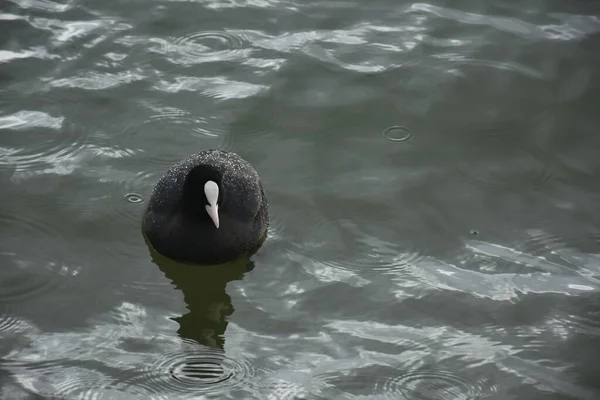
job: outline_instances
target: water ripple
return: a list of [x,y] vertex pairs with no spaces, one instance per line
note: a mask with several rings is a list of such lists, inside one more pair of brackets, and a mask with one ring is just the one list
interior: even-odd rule
[[[69,208],[71,212],[76,210],[79,217],[80,225],[88,232],[87,239],[111,243],[103,248],[105,256],[117,265],[129,263],[139,255],[140,249],[144,248],[143,240],[138,235],[139,221],[142,215],[144,203],[137,199],[143,199],[134,193],[121,194],[115,194],[96,198],[83,202],[73,203]],[[122,284],[122,282],[115,282],[115,284]],[[130,198],[136,200],[132,202]]]
[[241,60],[249,55],[249,49],[243,48],[244,44],[242,38],[233,32],[223,31],[200,31],[176,38],[169,43],[166,53],[172,56],[172,61],[178,64],[196,64],[210,62]]
[[[310,222],[305,218],[305,222],[310,228],[310,241],[305,240],[291,244],[288,256],[293,259],[298,258],[309,271],[313,275],[323,282],[330,282],[343,281],[356,286],[361,286],[368,282],[363,279],[368,274],[391,274],[397,277],[410,275],[409,267],[423,258],[416,248],[410,248],[410,243],[405,243],[401,246],[381,239],[376,236],[360,231],[351,223],[322,218]],[[327,256],[323,256],[323,246],[327,246]],[[322,254],[317,258],[316,253]]]
[[[529,238],[525,245],[530,251],[537,254],[541,253],[550,254],[561,256],[571,248],[581,247],[584,248],[586,253],[594,254],[600,252],[600,230],[596,229],[588,229],[584,226],[580,226],[578,231],[570,235],[566,232],[561,235],[553,234],[540,229],[531,229],[527,231]],[[571,263],[575,265],[580,265],[576,262]],[[562,259],[569,262],[569,259]]]
[[148,366],[140,370],[139,384],[144,386],[150,393],[161,393],[207,395],[220,393],[224,389],[231,390],[241,387],[248,387],[257,373],[251,363],[244,359],[233,359],[229,358],[219,351],[207,348],[201,350],[196,346],[188,346],[176,351],[164,353]]
[[[503,60],[502,61],[496,60],[488,60],[464,57],[463,55],[455,57],[452,56],[447,58],[450,61],[452,61],[452,66],[457,68],[461,66],[480,66],[495,69],[501,71],[515,72],[524,77],[537,80],[545,79],[544,74],[537,70],[524,64],[520,63]],[[447,70],[457,76],[465,76],[464,74],[453,68]],[[439,57],[444,58],[444,55]]]
[[[144,168],[153,167],[167,168],[180,160],[183,154],[180,149],[188,149],[187,152],[192,152],[208,146],[206,139],[220,139],[221,132],[210,127],[210,121],[203,117],[195,116],[185,111],[173,109],[167,109],[142,121],[137,121],[127,127],[115,138],[116,146],[116,151],[135,155],[139,162]],[[165,140],[169,140],[170,146],[162,145]],[[180,147],[174,144],[180,142]]]
[[[596,10],[578,5],[528,1],[519,12],[514,4],[454,4],[439,1],[396,4],[381,2],[258,0],[208,0],[152,2],[140,8],[122,1],[10,0],[0,18],[7,29],[1,41],[0,144],[0,247],[0,381],[12,380],[27,391],[0,388],[0,398],[146,399],[199,398],[472,400],[498,397],[570,396],[595,400],[582,386],[593,386],[594,357],[585,352],[599,340],[600,242],[592,182],[597,171],[592,144],[572,133],[594,130],[593,99],[595,53],[586,38],[600,31]],[[257,255],[260,273],[248,282],[217,291],[197,290],[168,301],[173,283],[155,268],[142,268],[149,260],[138,225],[154,178],[187,154],[208,147],[242,150],[261,163],[274,205],[267,250]],[[99,318],[81,319],[73,326],[52,306],[75,297],[97,303],[81,315],[112,306],[121,298],[138,299],[142,304],[125,303]],[[203,320],[229,313],[233,303],[237,312],[228,320],[226,353],[177,337],[210,337]],[[19,315],[38,314],[47,307],[56,317],[24,321]],[[92,271],[73,261],[96,262],[107,268]],[[178,318],[186,306],[208,306]],[[168,310],[144,307],[156,303]]]
[[385,129],[382,133],[384,137],[390,141],[395,142],[402,142],[410,140],[413,136],[411,131],[409,128],[402,126],[392,126]]
[[223,77],[192,77],[178,76],[172,81],[160,80],[155,86],[156,89],[166,92],[173,93],[184,91],[202,92],[207,96],[218,100],[237,99],[245,98],[257,95],[266,89],[265,86],[253,84],[247,82],[235,81],[230,80]]
[[29,363],[12,363],[11,369],[17,376],[17,380],[22,387],[32,393],[51,398],[93,400],[108,398],[119,398],[123,397],[145,399],[151,398],[158,399],[168,398],[166,396],[152,397],[153,393],[146,392],[143,387],[129,385],[122,380],[132,374],[128,371],[119,372],[119,376],[110,376],[111,370],[107,367],[104,371],[81,367],[77,361],[64,359],[57,360],[28,362]]
[[262,143],[267,142],[276,144],[278,151],[282,154],[301,151],[309,145],[302,139],[295,137],[283,138],[280,132],[292,129],[296,129],[301,130],[310,128],[311,123],[305,119],[286,115],[278,110],[273,102],[276,101],[272,96],[265,96],[263,101],[260,97],[252,103],[250,110],[244,110],[241,114],[233,115],[227,125],[228,134],[226,137],[228,147],[235,148],[249,148],[262,147]]
[[303,400],[312,399],[310,400],[323,399],[312,395],[311,392],[314,387],[314,382],[310,382],[311,391],[302,385],[282,379],[269,379],[267,383],[263,385],[265,393],[265,400]]
[[[11,264],[3,263],[6,265],[14,264],[18,270],[14,273],[7,277],[3,277],[0,287],[0,302],[5,303],[20,303],[49,296],[63,289],[66,285],[70,283],[70,278],[77,276],[81,273],[81,267],[72,267],[57,261],[38,261],[24,260],[17,258],[17,254],[13,254]],[[4,252],[0,257],[1,258],[9,259]]]
[[[311,236],[322,241],[322,245],[328,246],[327,257],[319,257],[322,264],[336,269],[354,272],[377,273],[406,273],[406,267],[418,262],[423,256],[410,239],[412,234],[406,227],[398,226],[391,214],[392,212],[370,202],[346,199],[343,206],[336,209],[330,208],[326,215],[320,215],[311,225]],[[310,246],[303,244],[304,250],[309,250]]]
[[537,229],[532,229],[528,230],[529,239],[525,241],[524,247],[531,252],[555,261],[556,264],[564,265],[564,269],[575,271],[580,275],[596,283],[600,283],[600,270],[598,262],[600,259],[600,231],[596,229],[589,230],[582,226],[579,231],[571,235],[556,235]]
[[23,50],[18,52],[6,50],[0,50],[0,63],[6,63],[15,60],[30,58],[44,59],[45,60],[52,59],[56,59],[60,58],[60,56],[53,54],[48,53],[47,50],[41,47],[33,47],[27,50]]
[[[584,296],[592,291],[600,289],[600,282],[566,266],[549,261],[544,258],[531,255],[503,246],[477,241],[469,241],[466,246],[473,254],[466,253],[455,265],[429,257],[420,261],[411,271],[420,281],[438,290],[460,291],[476,297],[492,299],[498,301],[516,301],[530,293],[553,293],[571,296]],[[473,270],[474,267],[482,270]]]
[[451,19],[464,24],[477,25],[487,25],[496,29],[528,39],[534,39],[553,38],[545,32],[544,28],[535,24],[522,19],[480,14],[424,3],[415,3],[410,6],[410,12],[426,12],[441,18]]
[[10,369],[19,384],[34,393],[52,397],[93,399],[106,396],[146,399],[151,398],[180,398],[184,399],[220,395],[230,392],[252,392],[266,371],[258,368],[246,354],[226,355],[221,351],[204,347],[191,340],[182,340],[172,332],[173,327],[166,323],[167,317],[163,315],[157,316],[155,311],[149,312],[143,307],[129,303],[124,303],[108,314],[102,315],[89,322],[90,329],[79,331],[37,333],[30,335],[28,344],[21,348],[12,350],[3,361],[3,367]]
[[205,7],[209,9],[219,9],[217,10],[233,8],[265,8],[270,9],[278,6],[282,6],[289,10],[297,10],[297,6],[294,2],[286,0],[201,0]]
[[62,13],[71,9],[73,5],[68,2],[65,4],[49,0],[10,0],[22,8],[41,11],[58,13]]
[[376,385],[379,390],[388,395],[390,399],[396,399],[400,397],[413,400],[471,400],[480,399],[492,395],[495,391],[495,387],[488,382],[472,382],[452,372],[439,369],[418,369],[420,370],[408,371],[400,375],[379,380]]
[[133,59],[136,66],[145,71],[154,73],[158,72],[151,66],[163,58],[167,52],[168,47],[168,43],[165,39],[153,37],[145,37],[129,35],[125,35],[121,37],[115,38],[114,43],[125,47],[124,51],[119,54],[111,55],[123,62]]
[[147,77],[144,75],[134,71],[128,71],[117,73],[102,73],[95,71],[87,71],[79,76],[75,76],[54,80],[50,83],[53,87],[62,88],[78,88],[88,90],[103,90],[120,86],[129,83],[146,79]]
[[0,287],[0,303],[6,304],[23,302],[48,296],[59,291],[72,282],[73,278],[79,275],[82,271],[81,266],[72,266],[55,257],[47,251],[38,250],[33,252],[21,253],[13,250],[18,247],[10,246],[24,237],[30,245],[42,242],[36,242],[36,238],[40,237],[58,239],[62,237],[61,233],[55,226],[52,220],[29,214],[25,218],[23,213],[10,213],[6,211],[0,214],[0,224],[12,233],[12,237],[5,239],[0,250],[0,258],[4,267],[1,272]]
[[[67,360],[63,366],[59,362],[34,364],[26,367],[24,370],[32,371],[37,369],[41,373],[45,373],[53,369],[61,368],[65,376],[64,380],[52,387],[53,394],[66,399],[75,398],[83,400],[96,400],[102,398],[107,394],[113,393],[117,394],[121,391],[118,390],[119,382],[113,379],[108,379],[101,371],[87,370],[81,370],[80,368],[68,366],[69,362]],[[111,390],[116,387],[117,390]]]
[[323,374],[318,377],[337,392],[343,394],[344,398],[358,398],[363,394],[369,394],[377,396],[376,398],[394,400],[398,399],[425,400],[475,400],[484,398],[495,393],[495,386],[486,381],[478,381],[472,382],[462,376],[446,370],[422,368],[399,373],[397,369],[382,365],[372,365],[354,370]]
[[[394,26],[383,26],[367,23],[360,23],[344,29],[330,30],[314,30],[295,32],[285,32],[277,36],[254,30],[241,31],[241,35],[257,47],[277,52],[292,53],[300,52],[324,63],[332,64],[345,69],[362,73],[374,73],[383,71],[394,66],[389,60],[389,56],[395,54],[403,52],[411,47],[410,40],[414,32],[404,32],[405,29]],[[406,29],[408,31],[420,29],[411,27]],[[401,39],[397,35],[402,35]]]
[[44,127],[52,129],[61,129],[64,119],[63,117],[53,117],[43,112],[37,111],[25,111],[23,110],[10,115],[0,117],[0,129],[5,129],[20,130],[37,127]]
[[[481,241],[472,240],[465,243],[465,247],[475,254],[506,261],[507,263],[511,263],[517,265],[517,270],[512,273],[532,272],[529,270],[523,270],[523,266],[547,273],[560,274],[571,274],[572,272],[570,268],[563,265],[552,262],[541,256],[522,252],[508,247]],[[508,272],[505,266],[502,272]]]
[[[468,152],[469,156],[465,157],[454,167],[456,172],[461,178],[474,185],[498,192],[509,192],[523,190],[538,190],[547,185],[554,179],[554,175],[548,165],[537,156],[541,151],[532,144],[520,139],[515,135],[520,134],[520,128],[508,123],[503,123],[472,129],[475,133],[462,136],[462,150]],[[477,157],[479,161],[473,161],[472,157]]]
[[7,307],[3,307],[3,309],[0,315],[0,334],[5,335],[11,333],[33,332],[37,329],[33,324],[26,320],[19,318],[13,313],[11,309]]
[[595,400],[599,397],[597,390],[581,385],[559,373],[557,369],[546,366],[541,362],[530,360],[516,356],[499,353],[496,358],[497,365],[503,370],[519,377],[525,382],[537,386],[543,390],[550,390],[555,393],[559,393],[570,398],[576,398],[582,400]]
[[142,203],[144,200],[143,196],[139,194],[130,192],[132,193],[126,193],[124,196],[126,200],[130,203],[136,204],[138,203]]
[[66,121],[63,117],[53,117],[46,113],[34,111],[22,111],[0,119],[0,127],[8,131],[4,133],[5,143],[11,143],[6,147],[0,147],[0,154],[4,156],[0,161],[0,170],[16,168],[16,172],[22,172],[33,174],[44,171],[47,167],[55,167],[66,161],[74,158],[82,149],[86,135],[86,130],[82,127]]
[[[47,84],[47,82],[40,80],[34,85],[23,87],[15,87],[5,90],[0,90],[0,104],[7,109],[19,109],[14,114],[0,117],[10,125],[15,123],[15,128],[46,127],[48,128],[59,129],[69,123],[70,118],[66,117],[68,111],[72,111],[76,105],[81,105],[90,100],[85,91],[55,88]],[[57,119],[60,119],[61,124],[57,124]],[[20,120],[24,121],[24,124],[18,121]]]

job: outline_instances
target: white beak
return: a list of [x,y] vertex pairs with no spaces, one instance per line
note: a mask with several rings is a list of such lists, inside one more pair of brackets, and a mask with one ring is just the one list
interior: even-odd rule
[[210,180],[205,183],[204,190],[207,200],[209,204],[205,206],[207,212],[212,220],[214,224],[217,229],[219,228],[219,218],[217,200],[218,202],[219,189],[217,184],[213,181]]
[[217,229],[218,227],[219,229],[219,220],[218,209],[218,205],[215,204],[214,206],[208,205],[205,206],[208,213],[213,222]]

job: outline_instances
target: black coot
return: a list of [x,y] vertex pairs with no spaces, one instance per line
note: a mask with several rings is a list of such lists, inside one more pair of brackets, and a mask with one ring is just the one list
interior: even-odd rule
[[206,150],[190,156],[171,167],[157,183],[153,191],[143,219],[143,231],[148,241],[157,252],[167,257],[178,261],[202,264],[218,264],[254,254],[260,247],[266,237],[268,225],[268,205],[259,176],[252,166],[235,153],[218,150]]

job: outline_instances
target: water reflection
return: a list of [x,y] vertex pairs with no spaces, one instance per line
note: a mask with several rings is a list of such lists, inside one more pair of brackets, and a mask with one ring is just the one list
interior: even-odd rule
[[246,273],[254,268],[253,262],[243,258],[231,263],[207,266],[185,264],[174,261],[163,256],[149,246],[153,262],[157,265],[167,278],[171,280],[175,287],[183,292],[185,302],[189,311],[183,315],[172,319],[179,323],[180,327],[178,333],[182,338],[194,340],[203,345],[214,348],[223,349],[224,345],[224,335],[228,324],[227,319],[234,311],[231,298],[226,291],[227,284],[234,280],[242,280]]

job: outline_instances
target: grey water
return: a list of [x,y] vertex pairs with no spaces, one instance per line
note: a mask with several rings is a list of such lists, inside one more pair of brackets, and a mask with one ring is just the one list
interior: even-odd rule
[[[600,399],[600,2],[579,0],[451,1],[353,0],[5,0],[0,3],[0,399],[396,399],[419,400],[498,399]],[[154,183],[172,163],[207,147],[235,151],[254,165],[262,178],[270,206],[271,223],[266,243],[253,258],[223,266],[196,268],[175,264],[149,251],[141,232],[141,217]]]

